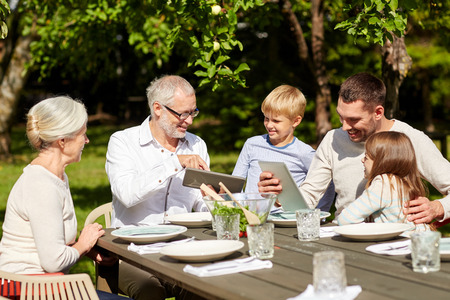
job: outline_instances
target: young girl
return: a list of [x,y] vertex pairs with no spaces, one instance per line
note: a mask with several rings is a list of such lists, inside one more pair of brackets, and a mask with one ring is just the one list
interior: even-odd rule
[[[398,132],[389,131],[372,134],[365,143],[365,155],[361,162],[364,164],[364,175],[368,180],[365,190],[362,195],[343,210],[337,219],[339,225],[365,222],[388,223],[406,223],[415,224],[407,221],[406,217],[403,213],[403,202],[417,197],[426,195],[426,188],[422,181],[417,167],[414,149],[410,140],[405,134]],[[421,224],[416,226],[415,231],[423,231],[430,230],[429,224]]]

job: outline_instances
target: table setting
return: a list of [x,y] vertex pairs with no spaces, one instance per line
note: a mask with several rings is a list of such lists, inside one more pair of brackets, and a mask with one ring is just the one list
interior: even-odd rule
[[[412,254],[413,248],[410,237],[411,225],[400,223],[366,223],[338,226],[331,223],[323,223],[329,214],[316,209],[304,209],[293,212],[285,212],[272,206],[276,197],[258,196],[239,193],[224,193],[217,196],[205,196],[209,212],[195,212],[165,217],[165,224],[150,226],[125,227],[111,231],[113,237],[127,243],[127,250],[140,255],[151,261],[173,266],[186,276],[202,278],[210,277],[219,278],[233,274],[251,274],[257,270],[262,277],[274,274],[272,270],[287,251],[296,257],[302,253],[307,253],[312,257],[303,262],[312,266],[312,276],[303,280],[296,293],[283,297],[290,300],[311,299],[323,299],[324,295],[330,299],[360,299],[358,295],[364,294],[365,287],[352,277],[341,278],[349,271],[346,261],[349,254],[348,247],[357,249],[359,244],[364,245],[362,250],[373,257],[400,257],[409,264],[404,266],[403,272],[431,274],[440,270],[440,265],[431,261],[431,255],[436,262],[436,254],[420,254],[424,266],[413,268],[415,262]],[[437,249],[439,261],[450,260],[450,238],[439,237]],[[318,287],[319,277],[319,258],[322,252],[326,252],[324,260],[330,260],[325,277],[326,284],[322,284],[322,290]],[[330,278],[333,265],[340,279]],[[339,282],[339,288],[333,290],[332,280]],[[323,245],[333,245],[334,251],[328,251]],[[177,280],[185,277],[177,272]],[[247,236],[238,235],[244,229]],[[248,219],[249,214],[253,214],[256,218]],[[422,255],[428,255],[425,263]],[[241,206],[247,210],[247,214],[243,212]],[[214,294],[216,289],[212,289],[210,293]],[[406,280],[400,277],[396,281]],[[336,258],[343,257],[341,262]],[[296,227],[296,235],[292,229]],[[355,272],[351,266],[351,272]]]

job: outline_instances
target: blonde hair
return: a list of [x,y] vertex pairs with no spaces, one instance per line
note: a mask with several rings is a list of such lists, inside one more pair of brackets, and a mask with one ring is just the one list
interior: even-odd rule
[[265,99],[262,104],[261,107],[263,114],[272,114],[281,115],[285,116],[291,120],[300,115],[303,118],[306,106],[306,99],[302,92],[298,89],[292,86],[288,85],[281,85],[273,90]]
[[[399,186],[398,193],[398,198],[402,199],[406,197],[413,199],[419,196],[426,196],[427,190],[422,180],[418,168],[414,148],[409,138],[403,133],[392,131],[373,133],[367,140],[365,144],[366,155],[373,160],[373,165],[369,175],[366,189],[377,175],[386,174],[390,181],[395,180]],[[392,184],[391,186],[391,195],[392,193]]]
[[46,148],[56,140],[64,138],[73,138],[87,122],[88,115],[84,104],[67,96],[61,96],[43,100],[33,106],[29,111],[27,115],[27,136],[31,145],[37,150],[41,150]]
[[186,96],[190,96],[195,95],[195,91],[191,84],[188,81],[181,77],[176,75],[165,75],[160,78],[155,78],[146,89],[147,95],[148,104],[150,109],[151,114],[153,117],[153,103],[158,102],[161,104],[170,106],[174,99],[175,92],[178,90],[182,92]]

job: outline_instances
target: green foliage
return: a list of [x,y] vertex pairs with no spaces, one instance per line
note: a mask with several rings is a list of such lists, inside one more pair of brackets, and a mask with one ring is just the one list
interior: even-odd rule
[[7,4],[6,0],[0,0],[0,37],[1,39],[5,39],[8,34],[8,28],[6,23],[6,19],[7,17],[10,13],[10,9],[8,3]]
[[354,0],[343,8],[345,12],[349,13],[350,17],[336,25],[335,29],[345,30],[348,34],[356,37],[361,36],[365,37],[367,41],[382,45],[389,39],[391,42],[393,39],[392,34],[400,37],[403,36],[406,29],[408,13],[419,6],[421,0],[407,0],[401,1],[400,6],[398,0]]
[[142,72],[161,67],[170,60],[174,47],[183,48],[183,54],[188,61],[187,65],[195,75],[200,78],[199,86],[210,85],[213,91],[223,85],[234,87],[246,86],[243,72],[250,70],[246,62],[232,61],[229,54],[236,50],[243,51],[243,44],[236,36],[238,16],[241,12],[263,5],[263,0],[237,0],[223,1],[219,11],[211,12],[214,5],[218,7],[216,1],[211,0],[183,1],[132,1],[100,0],[95,2],[85,1],[51,1],[31,0],[24,3],[20,8],[24,16],[24,34],[30,34],[34,30],[39,38],[31,46],[33,57],[29,65],[39,67],[41,79],[47,77],[52,71],[57,70],[68,73],[75,72],[81,77],[96,77],[100,83],[118,76],[120,72],[120,58],[124,49],[131,46],[133,50],[132,55],[137,57],[144,56],[147,60],[146,64],[140,66]]

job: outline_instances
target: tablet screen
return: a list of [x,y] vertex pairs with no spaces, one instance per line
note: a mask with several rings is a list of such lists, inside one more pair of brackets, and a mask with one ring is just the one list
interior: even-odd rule
[[199,189],[201,184],[212,185],[216,191],[220,190],[219,182],[221,182],[233,193],[241,193],[245,182],[245,178],[221,173],[203,170],[191,168],[186,168],[185,175],[183,181],[183,185],[186,186]]
[[272,173],[275,177],[279,179],[282,186],[282,192],[278,196],[278,200],[282,206],[285,211],[296,211],[294,210],[309,208],[295,181],[292,176],[289,170],[284,162],[278,162],[258,161],[262,171],[268,171]]

